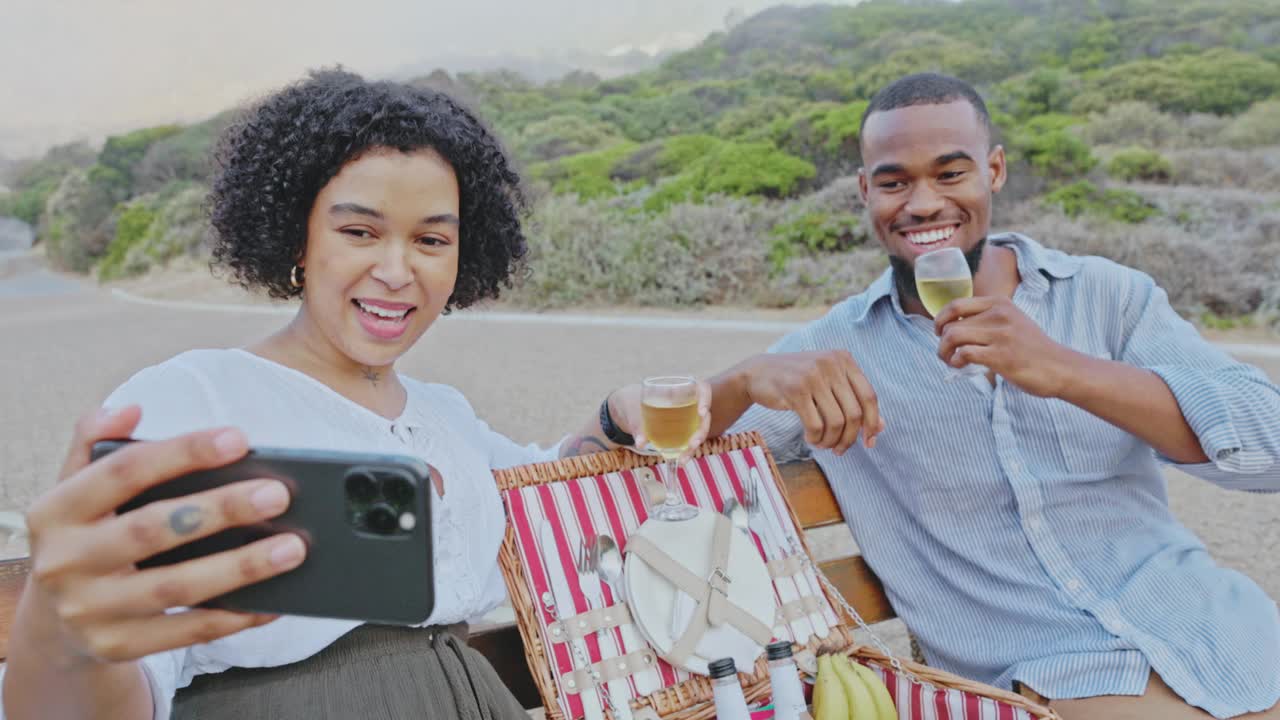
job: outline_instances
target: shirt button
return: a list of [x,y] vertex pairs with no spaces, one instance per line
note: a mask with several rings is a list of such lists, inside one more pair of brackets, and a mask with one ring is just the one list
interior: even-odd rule
[[1030,530],[1034,532],[1038,532],[1041,528],[1042,524],[1041,520],[1037,517],[1032,517],[1027,520],[1027,525]]
[[1075,592],[1081,589],[1082,583],[1077,579],[1073,578],[1066,581],[1066,588],[1070,591]]
[[1016,472],[1021,472],[1021,464],[1017,461],[1011,461],[1009,466],[1011,471]]

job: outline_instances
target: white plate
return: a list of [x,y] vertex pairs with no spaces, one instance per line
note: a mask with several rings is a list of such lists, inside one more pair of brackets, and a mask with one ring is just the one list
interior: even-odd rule
[[[636,555],[628,553],[624,573],[633,618],[636,626],[657,654],[670,662],[668,655],[675,642],[670,631],[677,589]],[[734,530],[731,535],[727,574],[730,579],[728,599],[768,627],[773,629],[777,607],[773,585],[766,566],[753,542],[742,532]],[[706,578],[711,570],[711,549],[716,514],[702,509],[695,518],[679,522],[648,521],[632,534],[644,536],[699,577]],[[731,653],[724,653],[708,658],[695,653],[679,667],[694,673],[707,675],[709,661]],[[760,645],[755,657],[764,651]]]

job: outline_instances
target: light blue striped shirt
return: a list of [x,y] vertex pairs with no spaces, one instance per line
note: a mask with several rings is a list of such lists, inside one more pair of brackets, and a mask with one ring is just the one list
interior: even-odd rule
[[[848,349],[876,390],[887,427],[872,451],[857,445],[843,456],[807,448],[796,416],[753,406],[731,430],[759,429],[780,460],[812,455],[823,468],[867,562],[882,580],[896,611],[917,636],[930,665],[1001,687],[1020,681],[1051,698],[1142,693],[1152,668],[1185,700],[1221,718],[1269,708],[1280,699],[1280,617],[1275,603],[1249,577],[1215,565],[1203,544],[1171,515],[1158,455],[1145,442],[1064,401],[1032,397],[999,378],[994,389],[984,377],[947,384],[930,319],[903,314],[889,270],[865,291],[835,306],[826,316],[781,339],[772,352]],[[1237,362],[1208,343],[1170,308],[1166,295],[1149,276],[1098,257],[1077,257],[1047,249],[1021,235],[1007,234],[990,239],[1016,251],[1021,281],[1012,301],[1056,341],[1081,352],[1150,369],[1168,383],[1211,463],[1178,467],[1228,489],[1280,492],[1280,390],[1255,368]]]

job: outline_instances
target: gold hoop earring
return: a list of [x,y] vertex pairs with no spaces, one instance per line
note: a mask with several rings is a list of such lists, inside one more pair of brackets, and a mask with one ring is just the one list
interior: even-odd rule
[[295,264],[290,271],[290,283],[293,288],[302,288],[303,286],[302,268]]

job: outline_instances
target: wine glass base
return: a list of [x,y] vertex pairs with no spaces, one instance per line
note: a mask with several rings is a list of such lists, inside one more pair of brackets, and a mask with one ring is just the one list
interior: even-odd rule
[[653,508],[650,513],[650,518],[653,519],[666,522],[679,522],[688,520],[697,516],[699,511],[696,507],[688,504],[672,505],[667,505],[663,504]]

